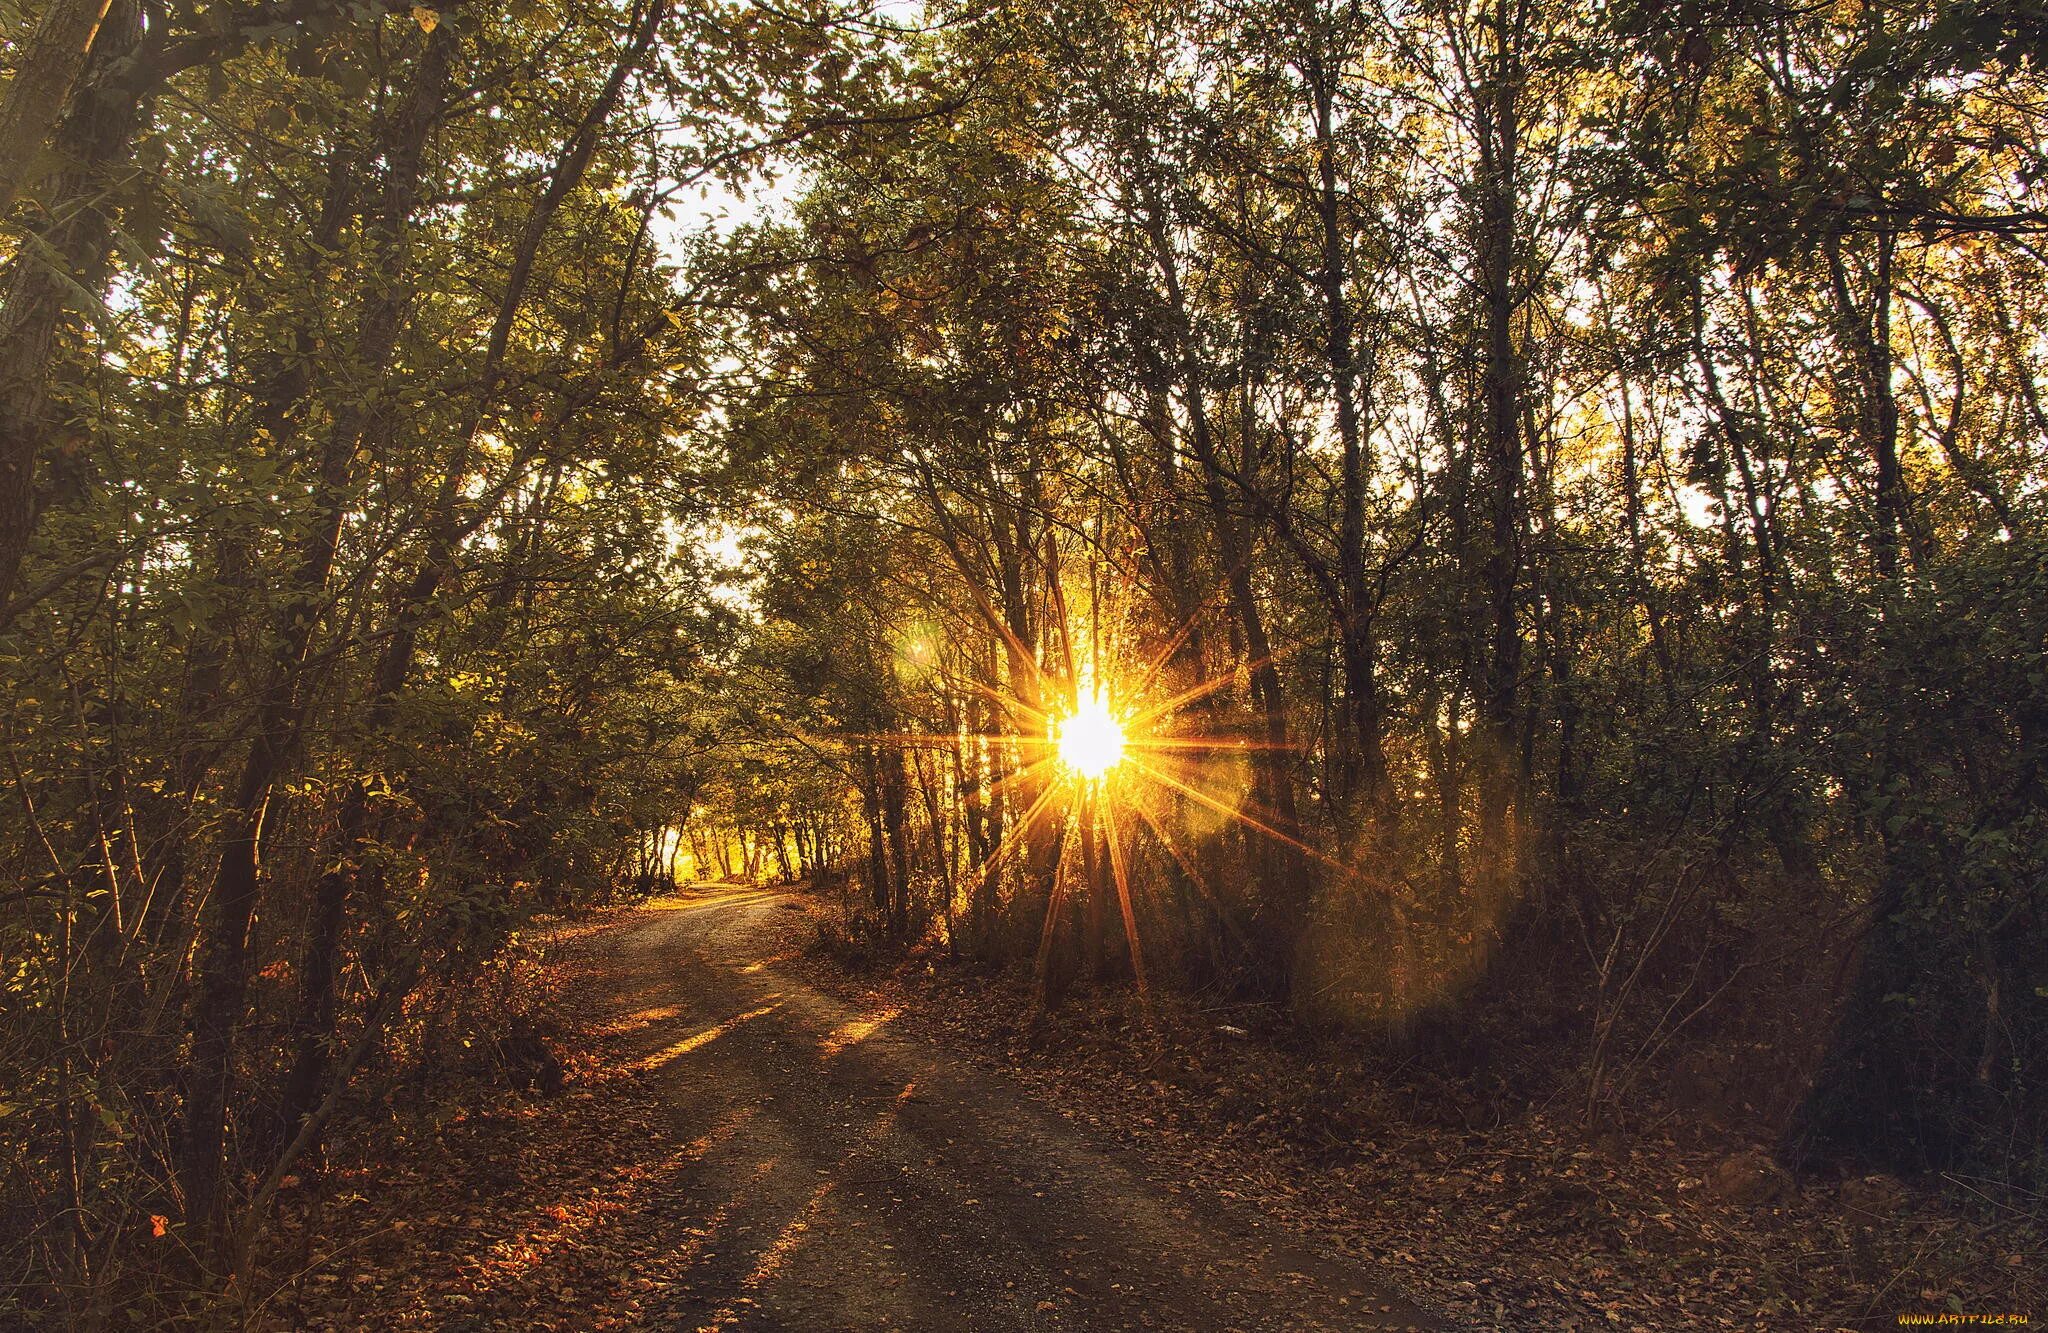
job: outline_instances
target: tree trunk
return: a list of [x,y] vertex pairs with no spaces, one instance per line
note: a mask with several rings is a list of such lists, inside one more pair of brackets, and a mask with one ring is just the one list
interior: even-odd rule
[[881,755],[882,813],[887,839],[891,874],[885,918],[890,935],[900,941],[908,937],[911,913],[913,859],[908,836],[906,774],[902,748],[892,744]]
[[1521,430],[1522,366],[1514,329],[1521,302],[1517,241],[1520,65],[1517,32],[1506,11],[1507,0],[1498,0],[1487,24],[1494,29],[1487,75],[1475,90],[1474,120],[1479,152],[1476,249],[1481,299],[1481,439],[1485,487],[1479,582],[1488,633],[1475,692],[1479,727],[1478,826],[1475,883],[1482,915],[1488,915],[1512,894],[1517,837],[1510,820],[1520,803],[1516,765],[1522,649],[1517,597],[1522,565],[1520,512],[1524,462]]
[[887,922],[891,899],[891,879],[886,828],[882,811],[881,766],[872,747],[864,747],[862,753],[862,770],[861,797],[868,838],[868,874],[870,901],[878,922]]
[[21,190],[31,183],[28,177],[85,64],[95,37],[111,8],[111,0],[54,0],[46,10],[15,69],[0,108],[0,219],[11,209]]

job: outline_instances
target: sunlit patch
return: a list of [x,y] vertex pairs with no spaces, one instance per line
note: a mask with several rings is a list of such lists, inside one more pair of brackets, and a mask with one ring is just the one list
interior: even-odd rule
[[1100,780],[1122,761],[1126,745],[1124,728],[1101,695],[1091,694],[1078,700],[1073,711],[1056,724],[1056,747],[1060,762],[1073,773],[1088,780]]
[[686,894],[649,899],[640,906],[640,910],[650,912],[693,912],[733,906],[747,905],[776,899],[781,895],[754,885],[736,884],[707,884]]
[[[753,1267],[741,1284],[742,1291],[754,1291],[764,1287],[779,1275],[814,1228],[838,1182],[829,1179],[814,1190],[801,1210],[779,1232],[773,1242],[764,1249]],[[722,1306],[702,1328],[721,1329],[734,1326],[738,1321],[738,1300]]]
[[640,1009],[594,1029],[594,1035],[602,1037],[620,1037],[629,1035],[654,1024],[665,1022],[679,1015],[681,1010],[674,1006],[655,1006]]
[[[574,921],[548,920],[537,924],[535,934],[546,947],[558,948],[614,928],[617,924],[621,909],[595,909],[590,916]],[[636,903],[632,908],[624,910],[638,910]]]
[[661,1050],[632,1062],[628,1067],[636,1071],[646,1071],[664,1065],[705,1046],[742,1024],[766,1015],[781,1006],[778,1001],[738,1014],[720,1023],[696,1033]]
[[868,1039],[877,1031],[900,1015],[901,1008],[891,1008],[872,1015],[847,1021],[837,1027],[820,1042],[821,1057],[830,1059],[850,1047]]
[[744,1322],[740,1306],[748,1306],[747,1316],[759,1316],[759,1307],[752,1293],[762,1291],[785,1274],[809,1235],[833,1233],[828,1225],[839,1183],[869,1174],[862,1168],[886,1148],[891,1140],[891,1124],[900,1105],[916,1088],[913,1082],[863,1132],[855,1136],[826,1179],[818,1184],[804,1203],[761,1252],[750,1272],[739,1283],[740,1293],[697,1327],[704,1330],[730,1329]]

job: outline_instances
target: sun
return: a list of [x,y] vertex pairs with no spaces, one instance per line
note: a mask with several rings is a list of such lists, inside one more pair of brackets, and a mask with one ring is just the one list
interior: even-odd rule
[[1058,721],[1055,737],[1058,758],[1067,769],[1084,780],[1100,780],[1123,760],[1126,742],[1123,727],[1101,696],[1092,694],[1079,699],[1073,712]]

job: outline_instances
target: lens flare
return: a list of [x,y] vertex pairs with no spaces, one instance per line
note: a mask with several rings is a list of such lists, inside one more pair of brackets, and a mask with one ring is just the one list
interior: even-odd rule
[[1078,776],[1091,780],[1101,779],[1123,760],[1125,748],[1125,736],[1122,726],[1100,695],[1090,695],[1078,701],[1075,710],[1058,723],[1056,737],[1057,753],[1062,764]]

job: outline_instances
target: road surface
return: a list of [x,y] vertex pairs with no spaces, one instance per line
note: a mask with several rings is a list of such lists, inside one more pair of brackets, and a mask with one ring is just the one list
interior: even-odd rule
[[805,984],[787,962],[802,922],[780,892],[720,887],[657,902],[590,938],[588,978],[622,1037],[617,1056],[648,1072],[672,1110],[676,1172],[671,1188],[698,1222],[658,1273],[665,1326],[772,1330],[1361,1329],[1449,1327],[1392,1292],[1358,1261],[1318,1250],[1237,1206],[1152,1177],[1140,1143],[1109,1143],[1071,1122],[1000,1071],[892,1029],[890,1012],[860,1010]]

